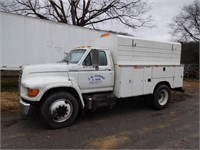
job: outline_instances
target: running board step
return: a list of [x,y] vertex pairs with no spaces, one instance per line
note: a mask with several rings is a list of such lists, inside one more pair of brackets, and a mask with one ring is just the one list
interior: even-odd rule
[[109,93],[107,94],[99,94],[89,95],[85,95],[84,98],[86,102],[86,105],[87,109],[91,110],[91,109],[95,110],[97,108],[109,106],[109,108],[112,108],[115,103],[115,99],[113,95],[114,94]]

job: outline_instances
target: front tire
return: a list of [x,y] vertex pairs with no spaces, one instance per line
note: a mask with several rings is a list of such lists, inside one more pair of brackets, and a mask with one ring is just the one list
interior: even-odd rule
[[77,117],[79,109],[78,102],[74,97],[74,96],[69,93],[63,92],[58,92],[60,93],[55,93],[49,96],[43,103],[40,109],[40,114],[41,116],[47,123],[49,125],[53,128],[62,128],[68,126],[74,122],[74,121]]
[[153,95],[153,99],[151,100],[153,100],[153,104],[154,108],[160,110],[165,108],[169,105],[171,98],[171,92],[169,86],[165,85],[159,85],[155,90]]

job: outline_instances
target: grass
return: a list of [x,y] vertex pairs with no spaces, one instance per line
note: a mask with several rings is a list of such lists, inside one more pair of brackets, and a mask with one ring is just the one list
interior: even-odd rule
[[19,73],[19,71],[7,71],[1,70],[1,77],[18,77]]
[[13,91],[17,91],[18,89],[18,78],[19,72],[17,71],[1,71],[1,90],[2,92],[9,91],[9,92]]
[[14,112],[19,111],[19,105],[18,88],[18,76],[19,72],[17,71],[1,71],[1,91],[0,95],[1,99],[1,112],[6,113],[10,112]]
[[19,100],[18,93],[13,91],[9,91],[11,92],[2,92],[0,93],[1,99],[1,112],[6,113],[15,112],[19,111]]
[[1,78],[1,90],[2,92],[9,91],[17,91],[18,89],[18,78],[14,77],[8,77],[10,78],[7,77],[5,78]]

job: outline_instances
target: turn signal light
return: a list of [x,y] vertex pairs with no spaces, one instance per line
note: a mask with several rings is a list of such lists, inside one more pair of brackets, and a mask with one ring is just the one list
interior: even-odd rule
[[28,94],[26,94],[30,97],[34,97],[38,95],[37,94],[39,93],[39,90],[37,89],[28,89]]

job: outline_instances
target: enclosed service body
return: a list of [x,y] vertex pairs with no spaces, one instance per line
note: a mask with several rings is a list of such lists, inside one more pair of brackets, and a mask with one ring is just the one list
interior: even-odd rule
[[71,124],[76,118],[79,110],[91,109],[95,109],[101,106],[107,106],[112,107],[117,99],[135,96],[150,95],[151,99],[151,104],[157,109],[165,109],[168,105],[171,97],[170,90],[182,91],[183,77],[183,66],[180,65],[181,45],[178,43],[169,43],[150,41],[124,36],[105,33],[94,43],[89,46],[78,47],[73,50],[60,62],[56,64],[51,64],[27,66],[23,67],[20,78],[20,101],[22,113],[29,114],[32,108],[38,108],[41,116],[48,124],[54,128],[60,128]]
[[101,35],[101,37],[95,44],[94,42],[95,47],[99,47],[106,48],[111,51],[114,63],[115,69],[115,77],[114,92],[115,96],[120,98],[123,97],[127,97],[140,95],[153,93],[154,87],[160,82],[166,82],[170,84],[171,88],[175,88],[182,87],[183,81],[183,67],[180,63],[181,55],[181,43],[167,42],[151,41],[137,38],[119,35],[109,34],[106,33]]

